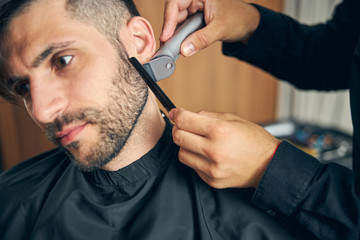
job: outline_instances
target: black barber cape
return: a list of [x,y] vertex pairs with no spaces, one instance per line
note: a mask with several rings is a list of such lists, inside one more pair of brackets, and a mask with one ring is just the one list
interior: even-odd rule
[[30,239],[45,240],[64,239],[85,240],[128,239],[180,240],[195,239],[247,239],[251,240],[262,239],[293,239],[277,223],[268,216],[251,206],[247,198],[249,189],[237,189],[217,190],[210,187],[201,180],[193,170],[178,162],[178,148],[172,141],[171,126],[168,120],[165,132],[155,147],[140,159],[128,166],[115,172],[100,170],[92,172],[80,172],[61,150],[53,150],[29,160],[0,175],[0,240]]

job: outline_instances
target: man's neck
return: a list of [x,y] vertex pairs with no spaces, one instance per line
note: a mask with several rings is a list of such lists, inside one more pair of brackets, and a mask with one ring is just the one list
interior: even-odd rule
[[162,135],[164,131],[165,127],[165,122],[158,107],[157,102],[153,94],[149,90],[149,96],[148,100],[140,117],[130,136],[125,145],[118,155],[113,160],[103,167],[104,170],[111,171],[116,171],[124,167],[129,165],[134,162],[140,158],[148,152],[155,146]]

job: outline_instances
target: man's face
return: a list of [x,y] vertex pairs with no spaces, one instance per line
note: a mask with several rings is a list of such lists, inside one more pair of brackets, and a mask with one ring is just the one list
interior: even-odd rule
[[46,133],[49,139],[66,150],[72,157],[74,163],[84,170],[90,170],[104,166],[120,152],[131,132],[146,102],[148,94],[148,88],[135,72],[131,70],[124,49],[116,48],[101,34],[93,26],[84,24],[71,18],[70,13],[66,12],[63,5],[63,1],[39,1],[11,22],[8,36],[5,42],[8,60],[6,65],[9,72],[11,89],[22,96],[29,113],[35,121]]

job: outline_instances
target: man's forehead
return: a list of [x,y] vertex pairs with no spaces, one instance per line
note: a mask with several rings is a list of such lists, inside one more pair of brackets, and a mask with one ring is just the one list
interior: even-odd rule
[[12,18],[11,22],[8,23],[7,31],[5,33],[5,40],[10,38],[12,42],[18,41],[24,43],[28,42],[30,43],[35,40],[30,38],[31,36],[35,38],[45,31],[53,31],[53,29],[46,28],[46,26],[50,27],[52,22],[57,22],[53,20],[60,18],[65,17],[66,11],[62,0],[58,1],[36,0],[34,2]]
[[60,13],[62,14],[66,14],[67,13],[65,5],[67,5],[66,4],[65,0],[33,0],[26,4],[17,11],[15,11],[12,22],[17,19],[20,18],[26,18],[27,20],[38,21],[45,19],[48,21],[55,17]]
[[[32,11],[41,11],[41,8],[46,8],[50,11],[52,7],[54,7],[58,9],[65,9],[66,3],[69,0],[54,0],[56,1],[50,0],[9,0],[5,3],[0,3],[0,17],[2,20],[1,24],[5,24],[5,26],[9,24],[8,20],[11,20],[10,21],[18,16],[28,12],[31,8]],[[36,16],[40,16],[49,11],[46,11],[41,14],[37,14]]]
[[[61,24],[66,10],[59,2],[63,2],[64,1],[59,1],[37,0],[37,1],[12,19],[2,39],[0,48],[1,54],[0,63],[6,76],[22,75],[24,66],[29,67],[33,66],[42,59],[44,55],[66,42],[70,41],[68,36],[63,37],[63,31],[60,29],[72,24]],[[45,8],[47,11],[43,12]],[[62,7],[64,9],[58,9]]]
[[0,50],[4,50],[4,45],[7,51],[1,51],[6,53],[6,60],[10,57],[19,57],[27,60],[27,65],[30,66],[29,61],[33,61],[33,58],[38,55],[48,46],[52,43],[76,40],[78,43],[87,44],[95,39],[107,40],[105,35],[101,32],[93,25],[75,18],[71,10],[67,10],[65,6],[66,4],[65,0],[56,1],[50,0],[36,0],[35,2],[19,15],[14,18],[10,24],[5,41],[2,41]]

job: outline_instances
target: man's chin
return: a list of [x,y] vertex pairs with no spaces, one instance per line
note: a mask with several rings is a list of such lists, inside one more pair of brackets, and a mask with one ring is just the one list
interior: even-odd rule
[[78,141],[73,141],[75,142],[72,142],[68,144],[64,147],[65,146],[60,146],[70,152],[75,151],[79,151],[79,145],[80,145]]
[[86,172],[90,172],[96,170],[101,169],[110,161],[109,158],[96,158],[95,154],[91,154],[83,155],[80,152],[80,148],[78,144],[75,145],[69,148],[67,144],[66,148],[62,147],[63,151],[67,154],[74,165],[75,166],[80,170]]
[[89,162],[85,160],[84,161],[81,157],[77,157],[67,151],[66,151],[70,158],[70,159],[74,165],[75,166],[80,170],[85,172],[89,172],[100,169],[105,165],[105,163],[99,162]]
[[85,165],[87,164],[81,162],[81,163],[78,161],[72,161],[75,167],[79,169],[80,171],[85,172],[91,172],[96,170],[101,169],[101,167],[97,167],[89,165]]

